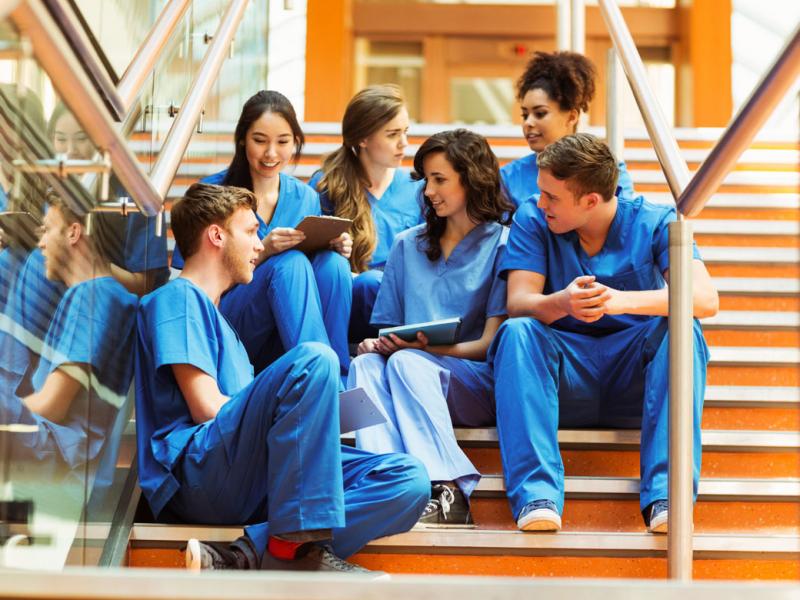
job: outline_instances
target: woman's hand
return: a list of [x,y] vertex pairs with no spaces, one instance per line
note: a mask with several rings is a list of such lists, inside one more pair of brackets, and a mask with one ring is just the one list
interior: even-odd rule
[[296,229],[287,227],[275,227],[262,241],[265,249],[264,252],[267,256],[271,256],[292,248],[304,240],[306,236],[304,233]]
[[349,233],[345,232],[339,236],[330,241],[330,248],[344,257],[344,258],[349,259],[352,253],[353,241]]
[[367,338],[360,343],[357,348],[357,355],[369,353],[378,352],[376,346],[379,338]]
[[387,356],[397,351],[405,349],[413,349],[426,350],[428,345],[428,338],[421,332],[417,332],[417,340],[413,342],[408,342],[401,339],[394,334],[377,338],[375,346],[375,351]]

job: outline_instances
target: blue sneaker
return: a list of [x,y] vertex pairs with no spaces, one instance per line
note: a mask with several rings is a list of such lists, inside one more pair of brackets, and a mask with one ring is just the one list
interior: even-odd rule
[[668,500],[655,500],[645,511],[645,520],[647,527],[647,532],[654,533],[664,534],[668,532]]
[[539,499],[526,504],[521,511],[517,520],[517,525],[520,530],[525,531],[530,531],[553,532],[560,530],[561,526],[561,518],[557,510],[556,504],[552,501],[544,499]]

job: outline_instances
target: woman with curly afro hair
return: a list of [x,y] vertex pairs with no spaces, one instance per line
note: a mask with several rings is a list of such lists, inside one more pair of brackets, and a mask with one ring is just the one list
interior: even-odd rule
[[[551,143],[576,132],[581,112],[587,112],[595,93],[596,69],[590,60],[583,55],[571,52],[535,52],[517,83],[517,98],[521,105],[522,127],[524,137],[533,153],[503,166],[501,170],[501,176],[508,196],[517,207],[540,190],[537,184],[538,170],[535,156]],[[624,163],[620,161],[619,196],[633,197],[633,185]]]

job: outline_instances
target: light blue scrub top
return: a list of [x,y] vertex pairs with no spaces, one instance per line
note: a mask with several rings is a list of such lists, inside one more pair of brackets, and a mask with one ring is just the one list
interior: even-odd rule
[[73,467],[94,459],[99,455],[111,430],[118,411],[125,401],[133,378],[136,308],[139,299],[110,276],[82,282],[68,289],[59,303],[45,338],[38,366],[31,379],[34,390],[41,390],[48,375],[64,364],[80,364],[91,365],[90,390],[83,388],[72,402],[65,423],[60,425],[41,418],[40,426],[50,431],[66,463]]
[[506,283],[498,275],[498,268],[509,234],[509,229],[495,222],[479,224],[454,248],[447,260],[441,257],[436,261],[429,261],[417,236],[426,226],[417,226],[398,235],[391,250],[370,322],[375,327],[411,324],[456,317],[462,318],[459,342],[477,340],[483,333],[487,318],[506,314]]
[[[377,243],[369,267],[374,268],[383,266],[386,262],[395,237],[402,231],[424,222],[422,211],[423,201],[424,180],[416,181],[412,179],[409,170],[397,168],[395,172],[392,181],[379,200],[367,191],[367,198],[370,204],[377,237]],[[321,192],[320,199],[323,215],[334,215],[334,207],[329,198],[327,192]],[[323,173],[320,169],[310,178],[309,185],[316,190]]]
[[[536,160],[536,152],[506,164],[500,170],[501,179],[507,194],[512,203],[517,207],[521,206],[523,202],[535,194],[539,194],[537,180],[539,171]],[[619,172],[617,197],[634,198],[633,183],[625,163],[618,162]]]
[[[668,224],[676,219],[675,207],[652,204],[640,196],[634,199],[618,198],[618,209],[612,222],[604,245],[596,255],[589,257],[581,246],[577,233],[573,231],[562,234],[553,234],[548,228],[544,214],[533,201],[526,201],[515,213],[506,251],[500,265],[501,277],[506,277],[510,270],[526,270],[544,275],[546,279],[543,293],[548,294],[565,289],[577,276],[594,275],[597,281],[618,290],[653,290],[663,288],[665,284],[662,274],[669,268]],[[602,336],[627,328],[652,317],[626,314],[622,315],[606,315],[593,323],[586,323],[568,316],[551,323],[556,329],[597,336]],[[695,244],[693,257],[701,259]]]
[[[313,189],[296,178],[280,172],[279,191],[277,203],[271,220],[268,224],[255,212],[259,225],[258,236],[263,240],[275,227],[295,227],[307,216],[317,216],[321,215],[319,196]],[[201,182],[218,185],[222,185],[227,170],[202,178]],[[182,269],[185,261],[176,245],[173,253],[172,268]]]
[[171,369],[171,364],[190,364],[208,374],[216,381],[221,393],[232,397],[253,381],[253,368],[238,335],[203,290],[184,278],[177,278],[141,299],[138,318],[138,342],[136,355],[137,437],[139,453],[140,483],[156,516],[179,488],[179,483],[171,472],[197,428]]

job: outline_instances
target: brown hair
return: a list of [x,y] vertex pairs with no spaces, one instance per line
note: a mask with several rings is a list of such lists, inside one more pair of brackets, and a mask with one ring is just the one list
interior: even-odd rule
[[[438,133],[430,137],[421,145],[414,158],[414,177],[418,179],[424,178],[424,161],[427,156],[437,153],[443,153],[445,158],[459,177],[459,181],[465,192],[467,213],[472,220],[478,223],[484,223],[493,221],[508,224],[515,208],[508,200],[502,188],[499,172],[499,164],[486,139],[480,135],[465,129],[457,129]],[[447,219],[438,217],[429,200],[426,196],[423,211],[427,225],[418,235],[418,240],[423,243],[426,255],[430,261],[437,261],[442,255],[440,240],[445,230]]]
[[376,233],[371,208],[365,190],[371,183],[359,159],[359,143],[396,117],[405,104],[398,85],[374,85],[361,90],[350,101],[345,111],[342,122],[342,146],[324,158],[322,166],[323,175],[317,186],[319,192],[327,194],[335,216],[353,220],[352,230],[353,246],[350,262],[353,270],[359,273],[367,270],[377,243]]
[[541,153],[537,154],[537,164],[540,170],[548,170],[557,180],[566,181],[568,189],[575,195],[576,200],[586,194],[594,192],[598,193],[608,202],[615,195],[619,172],[615,158],[606,144],[597,137],[583,133],[577,133],[562,138],[548,145]]
[[573,110],[587,112],[595,93],[596,70],[592,62],[584,55],[567,51],[551,53],[538,51],[528,63],[525,70],[517,82],[517,97],[521,102],[527,92],[536,89],[542,89],[552,101],[556,102],[563,111]]
[[232,214],[239,208],[248,208],[254,211],[258,208],[255,195],[247,189],[229,186],[223,186],[201,183],[195,183],[189,187],[182,199],[173,206],[170,215],[171,225],[177,246],[185,260],[197,252],[201,233],[209,226],[213,224],[225,226]]
[[[111,213],[93,212],[90,207],[83,206],[78,202],[68,199],[52,190],[47,190],[46,199],[48,210],[57,209],[63,218],[64,223],[68,226],[74,223],[80,224],[82,228],[82,235],[90,246],[96,257],[103,261],[108,261],[111,254],[120,243],[119,232],[113,228],[112,218],[118,216]],[[87,221],[91,217],[91,228],[89,228]]]

